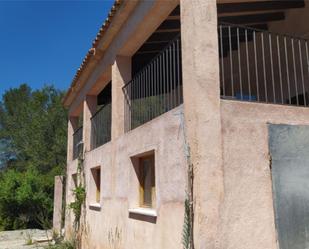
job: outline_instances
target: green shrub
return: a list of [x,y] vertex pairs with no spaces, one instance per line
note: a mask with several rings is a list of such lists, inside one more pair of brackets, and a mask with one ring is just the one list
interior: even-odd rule
[[45,218],[49,219],[52,215],[52,211],[53,203],[52,196],[47,193],[47,188],[45,178],[35,169],[29,168],[24,172],[20,172],[14,169],[8,170],[2,173],[0,179],[0,223],[2,228],[6,230],[33,227],[43,228],[42,222]]
[[4,146],[5,156],[0,157],[0,230],[10,230],[30,228],[48,229],[51,225],[52,215],[53,211],[54,179],[54,175],[63,175],[65,171],[66,157],[67,113],[61,102],[64,93],[57,90],[51,86],[46,86],[39,90],[33,90],[25,84],[17,88],[9,89],[0,99],[0,143],[1,151]]
[[86,192],[84,187],[80,186],[77,186],[73,191],[73,193],[75,201],[69,204],[69,208],[72,209],[72,210],[74,214],[74,222],[76,226],[78,226],[80,221],[81,216],[82,206],[85,200],[86,196]]
[[58,243],[54,245],[50,245],[45,248],[46,249],[76,249],[76,246],[74,241],[64,241],[59,243]]

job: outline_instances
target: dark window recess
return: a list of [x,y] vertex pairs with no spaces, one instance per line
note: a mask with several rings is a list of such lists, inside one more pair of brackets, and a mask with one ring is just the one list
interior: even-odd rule
[[91,119],[91,149],[94,149],[110,141],[111,139],[111,104],[105,104],[107,105],[102,105],[99,110],[95,113]]
[[75,131],[73,135],[73,160],[77,159],[81,154],[83,151],[83,146],[82,142],[83,138],[83,126],[82,126],[76,130]]
[[140,205],[141,207],[154,208],[155,206],[156,197],[155,184],[155,161],[154,154],[148,156],[140,158],[139,163],[139,173],[140,193]]
[[97,98],[97,103],[98,109],[96,113],[92,116],[91,121],[91,149],[94,149],[110,141],[111,139],[111,99],[112,101],[111,92],[111,82],[109,82],[105,88],[100,93]]
[[172,41],[137,74],[133,77],[131,81],[124,86],[123,89],[125,96],[125,130],[128,131],[137,127],[180,105],[183,101],[182,88],[181,48],[180,37],[177,37]]
[[97,97],[97,105],[99,106],[103,105],[110,104],[112,99],[111,92],[111,83],[110,81],[102,91],[101,91]]
[[136,75],[139,71],[143,68],[161,51],[176,37],[180,35],[180,8],[178,5],[170,14],[168,18],[164,21],[161,24],[157,29],[146,41],[139,49],[132,58],[132,76]]
[[125,96],[125,130],[127,131],[135,128],[168,111],[176,107],[182,103],[182,83],[181,50],[180,17],[180,8],[178,5],[138,50],[132,57],[132,80],[125,85],[123,89]]
[[94,202],[100,204],[101,188],[101,169],[100,167],[96,167],[98,168],[91,169],[92,176],[93,178],[93,182],[95,186],[95,196],[93,192],[93,198],[92,198]]

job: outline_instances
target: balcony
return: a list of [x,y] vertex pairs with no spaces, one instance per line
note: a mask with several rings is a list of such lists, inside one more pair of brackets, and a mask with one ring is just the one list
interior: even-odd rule
[[289,105],[302,106],[309,106],[309,100],[308,95],[309,87],[309,70],[308,41],[301,38],[265,31],[262,26],[249,27],[224,23],[220,23],[218,27],[219,47],[220,81],[221,98],[227,99]]
[[73,160],[77,159],[82,152],[83,148],[82,142],[83,138],[83,127],[81,126],[74,132],[73,137]]
[[166,47],[162,50],[147,64],[138,72],[134,75],[132,80],[126,84],[123,88],[125,99],[125,131],[129,131],[180,105],[183,102],[182,87],[181,50],[180,37],[178,34],[174,39],[170,41]]
[[92,150],[110,141],[111,139],[111,103],[104,105],[92,116],[91,121],[91,150]]

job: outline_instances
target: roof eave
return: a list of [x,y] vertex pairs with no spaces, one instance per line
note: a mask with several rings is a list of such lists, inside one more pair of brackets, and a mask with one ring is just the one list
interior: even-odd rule
[[[121,27],[128,17],[134,7],[138,2],[138,0],[134,1],[130,0],[116,0],[107,18],[103,24],[99,31],[83,61],[76,73],[70,87],[67,92],[63,99],[63,105],[68,108],[70,107],[74,99],[86,82],[86,80],[98,62],[103,57],[104,53],[111,43],[119,31]],[[127,7],[131,7],[128,12]]]

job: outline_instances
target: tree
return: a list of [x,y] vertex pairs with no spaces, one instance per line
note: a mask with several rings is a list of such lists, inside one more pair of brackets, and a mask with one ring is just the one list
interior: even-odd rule
[[7,140],[3,139],[1,140],[0,141],[0,170],[5,167],[7,167],[10,163],[14,161],[15,157],[14,153],[12,150],[12,148],[10,142]]
[[0,174],[0,227],[7,229],[42,227],[42,216],[50,220],[52,215],[53,191],[53,184],[55,175],[63,174],[65,169],[66,155],[67,114],[61,103],[63,92],[57,90],[51,86],[46,86],[39,90],[33,91],[28,85],[24,84],[17,88],[11,89],[4,94],[0,106],[0,140],[9,147],[9,157],[5,157],[9,163]]

